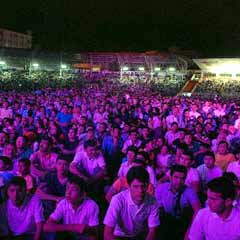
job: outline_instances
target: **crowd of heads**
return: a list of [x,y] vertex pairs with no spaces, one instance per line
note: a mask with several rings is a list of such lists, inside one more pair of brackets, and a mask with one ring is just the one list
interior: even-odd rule
[[[187,236],[192,239],[198,225],[194,222],[191,230],[191,221],[203,207],[208,206],[210,210],[220,216],[233,207],[233,201],[238,207],[239,201],[240,156],[240,111],[238,103],[233,101],[224,102],[208,99],[162,96],[147,85],[125,85],[96,81],[81,88],[47,89],[35,92],[24,92],[20,93],[4,92],[0,93],[0,183],[1,188],[0,227],[0,235],[11,238],[18,236],[52,239],[61,239],[65,236],[69,239],[108,239],[125,237],[129,239],[154,239],[160,224],[162,239],[182,239]],[[148,219],[148,232],[142,229],[145,219]],[[185,218],[185,207],[191,208],[192,212]],[[172,236],[167,230],[175,228],[177,236]],[[178,226],[172,225],[172,219],[182,223]],[[100,230],[102,221],[105,225],[104,232]],[[136,218],[132,221],[130,215],[134,213]],[[25,206],[25,211],[22,215],[21,206]],[[130,203],[131,208],[126,207]]]

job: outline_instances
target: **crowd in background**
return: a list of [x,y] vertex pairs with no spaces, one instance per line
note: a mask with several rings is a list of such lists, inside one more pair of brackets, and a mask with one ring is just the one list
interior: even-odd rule
[[1,92],[0,97],[0,170],[1,202],[0,209],[0,237],[7,239],[137,239],[188,239],[192,240],[209,239],[240,239],[239,216],[239,195],[240,161],[240,110],[237,102],[194,98],[162,96],[147,85],[125,84],[118,84],[112,81],[93,81],[80,88],[44,89],[33,92]]

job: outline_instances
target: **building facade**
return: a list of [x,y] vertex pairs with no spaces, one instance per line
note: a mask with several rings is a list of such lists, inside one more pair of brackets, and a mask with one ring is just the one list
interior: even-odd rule
[[31,33],[26,34],[13,31],[5,29],[0,28],[0,47],[5,48],[14,48],[27,49],[31,49],[32,47],[32,37]]

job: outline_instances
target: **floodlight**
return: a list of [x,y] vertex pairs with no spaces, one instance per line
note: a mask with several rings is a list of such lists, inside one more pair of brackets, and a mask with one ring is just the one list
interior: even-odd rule
[[168,71],[169,69],[169,72],[175,72],[176,69],[173,67],[169,67]]
[[0,61],[0,65],[5,65],[6,64],[5,61]]
[[36,68],[40,67],[39,66],[39,64],[37,63],[33,63],[32,66]]
[[67,69],[67,65],[66,64],[62,64],[60,65],[61,69]]
[[236,63],[230,63],[232,64],[228,63],[230,64],[224,64],[216,65],[211,67],[211,72],[218,74],[225,73],[235,74],[240,72],[240,64]]
[[146,69],[143,67],[139,67],[138,70],[140,71],[144,71]]
[[128,71],[130,69],[126,66],[125,66],[121,69],[124,71]]
[[155,67],[154,70],[155,72],[159,72],[161,70],[160,67]]

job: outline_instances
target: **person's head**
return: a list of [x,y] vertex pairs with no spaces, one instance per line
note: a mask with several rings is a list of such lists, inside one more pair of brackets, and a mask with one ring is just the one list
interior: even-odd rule
[[80,204],[85,197],[86,195],[86,183],[80,178],[76,176],[72,176],[69,180],[67,184],[66,189],[65,195],[66,199],[69,203],[73,205],[77,205]]
[[138,137],[138,135],[137,131],[133,130],[130,132],[130,136],[128,137],[133,141],[131,142],[136,142]]
[[184,142],[188,145],[192,144],[192,142],[193,138],[191,133],[187,133],[184,138]]
[[112,137],[115,138],[119,138],[121,133],[121,129],[119,127],[115,126],[114,128],[113,126],[112,133]]
[[181,165],[185,166],[187,169],[191,168],[192,165],[194,160],[193,157],[193,156],[190,152],[184,151],[186,152],[183,152],[180,158],[180,161]]
[[149,136],[149,132],[150,132],[148,127],[144,127],[143,129],[142,127],[142,135],[145,139],[146,138]]
[[94,137],[94,127],[92,126],[88,126],[86,130],[87,134],[87,139],[93,139]]
[[99,123],[97,129],[99,133],[104,133],[106,131],[107,127],[106,123],[102,122],[103,123]]
[[177,132],[178,128],[178,123],[177,122],[173,122],[171,125],[171,128],[173,132]]
[[12,202],[13,205],[17,206],[21,206],[23,202],[26,195],[26,182],[24,178],[17,176],[13,176],[15,177],[12,177],[7,186],[6,189],[8,199]]
[[218,145],[217,151],[218,153],[223,155],[227,153],[228,151],[228,143],[225,141],[220,141]]
[[42,138],[40,142],[39,149],[41,152],[48,152],[51,148],[52,144],[52,140],[49,138],[46,137]]
[[149,174],[145,168],[137,166],[135,167],[130,168],[127,174],[127,183],[128,183],[131,196],[132,199],[135,204],[139,205],[143,203],[146,193],[147,187],[149,183]]
[[71,128],[70,128],[68,132],[68,139],[71,140],[75,140],[76,138],[76,133],[77,135],[76,130],[77,129]]
[[224,177],[220,177],[212,180],[207,184],[208,188],[207,194],[208,202],[209,207],[211,211],[217,213],[215,214],[219,214],[223,213],[226,209],[231,209],[233,201],[234,201],[236,193],[236,189],[232,181],[229,180]]
[[15,157],[16,151],[15,145],[11,143],[9,143],[4,147],[3,154],[3,155],[8,157],[11,158]]
[[215,165],[215,156],[213,152],[208,151],[208,153],[207,151],[204,155],[204,164],[205,164],[207,168],[212,169]]
[[92,140],[87,140],[84,144],[84,149],[86,153],[89,158],[94,158],[96,155],[96,141]]
[[4,156],[0,156],[0,171],[5,171],[11,169],[12,163],[11,159],[8,157]]
[[239,180],[237,176],[236,177],[235,173],[231,172],[224,172],[222,176],[223,177],[230,181],[237,187],[239,186]]
[[128,147],[126,155],[127,157],[127,161],[130,163],[132,163],[137,154],[137,150],[138,152],[137,148],[131,146],[129,147]]
[[23,149],[25,147],[26,143],[27,142],[26,137],[22,136],[18,136],[20,137],[17,137],[16,141],[16,145],[17,149]]
[[203,130],[203,128],[201,124],[199,123],[197,124],[196,124],[195,128],[195,132],[198,133],[200,133],[201,134]]
[[167,145],[163,145],[161,148],[160,154],[161,153],[162,155],[166,155],[167,154],[169,150]]
[[179,165],[173,165],[170,170],[170,179],[171,187],[173,191],[178,192],[184,185],[187,174],[187,170],[185,166]]
[[26,175],[30,173],[30,169],[31,163],[29,159],[27,158],[23,158],[19,160],[18,163],[18,171],[22,176]]
[[61,156],[58,156],[56,164],[56,170],[58,174],[62,175],[66,175],[68,173],[69,169],[70,160],[67,156],[63,155],[59,155]]
[[4,146],[2,145],[6,144],[7,140],[7,134],[4,132],[0,132],[0,146]]

